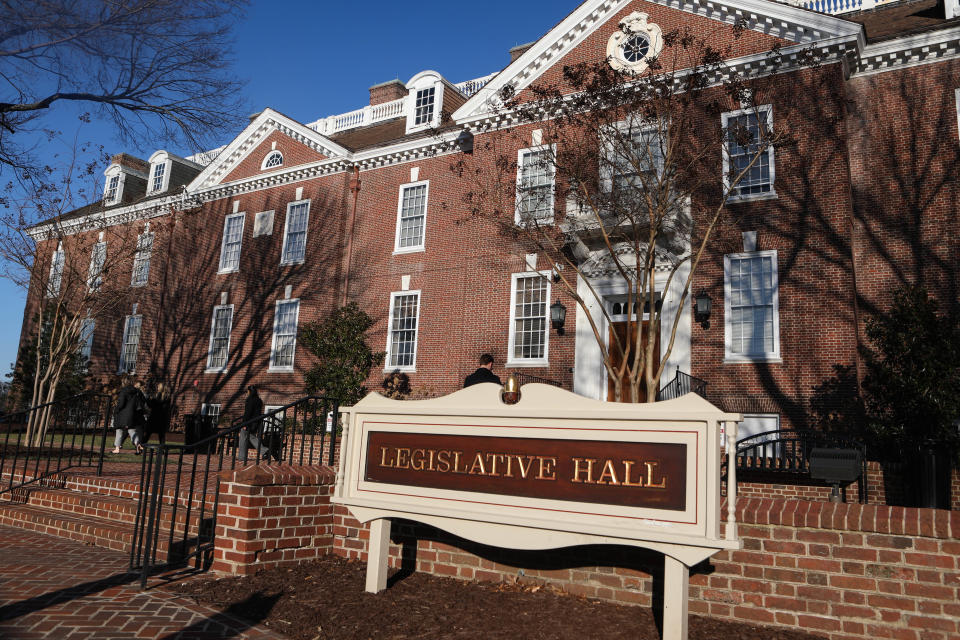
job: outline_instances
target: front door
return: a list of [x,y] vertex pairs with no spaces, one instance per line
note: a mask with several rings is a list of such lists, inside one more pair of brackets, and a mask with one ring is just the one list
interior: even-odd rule
[[[611,322],[609,331],[608,344],[614,367],[619,367],[622,361],[622,356],[614,346],[618,336],[622,345],[635,344],[638,325],[643,332],[642,339],[642,349],[646,348],[650,322],[645,320],[641,322],[615,321]],[[629,363],[622,379],[622,402],[630,402],[629,381],[629,368],[633,366],[636,359],[636,348],[631,348],[628,358]],[[655,370],[659,365],[660,351],[660,336],[657,332],[653,358],[653,366]],[[607,401],[615,401],[615,383],[608,373],[607,390],[608,388]],[[645,384],[641,383],[638,401],[642,402],[646,401],[646,393]],[[628,330],[630,333],[629,342],[624,342],[627,338]]]

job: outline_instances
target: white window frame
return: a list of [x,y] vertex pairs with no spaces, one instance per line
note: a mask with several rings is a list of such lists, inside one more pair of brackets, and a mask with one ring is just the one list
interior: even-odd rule
[[[429,180],[423,180],[404,184],[399,187],[398,203],[397,208],[397,219],[395,233],[395,241],[394,254],[421,252],[425,251],[425,241],[428,205],[429,201]],[[416,188],[424,185],[425,191],[423,210],[423,218],[422,233],[419,244],[406,247],[400,246],[404,194],[406,190]]]
[[[210,335],[206,368],[205,373],[218,373],[226,371],[229,365],[231,335],[234,316],[234,304],[218,305],[213,307],[210,331]],[[226,355],[223,365],[218,367],[213,364],[215,336],[217,314],[220,309],[229,309],[229,322],[227,326],[226,345]]]
[[[148,193],[154,194],[163,192],[168,189],[170,178],[170,173],[172,169],[172,161],[168,159],[163,161],[157,161],[151,165],[149,180],[149,189]],[[157,175],[157,171],[162,169],[163,173],[160,177],[161,183],[159,187],[156,186]]]
[[[613,191],[616,179],[620,174],[617,170],[618,157],[616,156],[617,152],[610,139],[622,139],[633,130],[639,131],[641,135],[651,132],[658,133],[666,129],[669,136],[669,127],[667,122],[661,124],[654,122],[642,124],[636,120],[629,121],[625,120],[609,125],[610,132],[603,134],[610,137],[603,141],[604,151],[604,157],[600,170],[600,183],[602,192],[609,194]],[[662,175],[665,170],[665,157],[660,157],[661,164],[654,169]],[[665,140],[663,150],[665,154],[670,140]]]
[[62,288],[62,282],[65,265],[65,253],[61,243],[52,255],[46,290],[46,298],[52,298],[58,296]]
[[[231,273],[239,270],[240,259],[242,251],[243,234],[245,226],[245,211],[227,215],[224,219],[221,244],[221,251],[218,272],[218,274]],[[239,239],[236,244],[238,245],[235,265],[226,265],[227,251],[228,246],[227,241],[227,232],[230,221],[238,218],[240,219]]]
[[[439,124],[443,108],[444,94],[447,85],[440,75],[432,71],[423,71],[412,78],[405,86],[408,91],[406,114],[406,133],[425,130]],[[416,109],[417,93],[434,88],[434,95],[433,110],[430,117],[426,122],[416,123]]]
[[201,416],[212,416],[216,418],[214,425],[215,427],[220,422],[222,407],[222,403],[203,403],[201,409]]
[[[724,143],[722,149],[722,181],[724,193],[730,191],[730,157],[729,140],[727,132],[730,120],[741,116],[757,114],[758,120],[765,114],[768,132],[773,130],[773,112],[772,105],[766,104],[750,108],[726,112],[721,115],[724,134]],[[766,152],[768,156],[770,190],[764,193],[748,194],[737,194],[731,193],[727,201],[734,202],[773,199],[777,199],[775,171],[775,150],[772,145],[768,145]]]
[[[545,367],[549,365],[549,341],[551,325],[550,320],[550,299],[552,292],[551,281],[549,272],[539,271],[530,271],[512,274],[509,303],[510,307],[509,322],[509,336],[507,358],[504,367],[521,368]],[[516,343],[516,303],[517,285],[519,280],[534,277],[542,277],[546,285],[545,305],[544,352],[541,358],[518,358],[514,356]]]
[[[142,315],[138,314],[125,315],[123,336],[121,344],[121,349],[120,358],[118,366],[118,373],[135,373],[139,350],[139,346],[142,336]],[[131,320],[136,319],[140,322],[138,326],[137,338],[133,352],[132,367],[126,368],[127,361],[125,356],[126,352],[128,333],[130,329]]]
[[[261,164],[261,170],[272,169],[276,169],[282,167],[284,163],[284,157],[281,151],[273,149],[265,156]],[[280,158],[279,164],[274,165],[270,167],[267,166],[269,159],[277,154]]]
[[[724,255],[724,343],[725,353],[724,362],[730,363],[745,362],[762,362],[775,363],[782,362],[780,342],[779,309],[779,292],[778,255],[777,250],[760,251],[730,254]],[[733,261],[759,257],[772,257],[772,283],[773,287],[772,302],[773,328],[773,351],[754,354],[741,354],[732,352],[732,299],[731,270]]]
[[[273,333],[268,372],[294,372],[295,356],[299,324],[300,299],[296,298],[276,300],[273,328]],[[294,318],[293,349],[293,361],[288,365],[276,365],[278,330],[281,305],[296,303],[296,312]]]
[[[309,222],[311,199],[304,199],[288,203],[285,223],[284,228],[284,235],[281,256],[281,266],[303,264],[305,261],[307,249],[307,240],[309,233]],[[303,255],[301,258],[292,260],[286,258],[290,234],[290,219],[293,208],[306,203],[307,208],[304,232],[304,242]]]
[[[390,372],[398,370],[402,372],[415,372],[418,353],[419,341],[420,319],[422,304],[421,290],[391,291],[388,314],[386,348],[384,372]],[[417,309],[413,340],[413,356],[412,363],[408,365],[402,365],[391,364],[395,355],[392,348],[393,325],[395,305],[397,297],[416,296],[417,300]]]
[[[522,184],[522,179],[525,158],[537,153],[547,152],[551,158],[556,156],[556,144],[532,146],[518,150],[517,163],[516,190],[515,215],[515,223],[522,226],[526,221],[521,216],[521,204],[525,196],[526,191]],[[555,217],[555,185],[556,175],[554,163],[550,162],[548,166],[549,180],[549,215],[533,218],[539,224],[553,224]]]
[[[286,417],[285,412],[280,413],[264,418],[262,422],[262,430],[264,433],[282,431],[283,423]],[[268,414],[273,411],[277,411],[283,408],[285,405],[265,405],[263,411],[264,415]]]
[[99,241],[93,245],[91,252],[91,257],[88,272],[87,285],[89,291],[94,292],[98,291],[102,285],[103,279],[103,270],[105,265],[107,246],[106,241]]
[[91,360],[95,329],[96,327],[95,319],[91,317],[87,317],[82,321],[79,339],[79,345],[78,354],[81,361],[80,364],[82,371],[87,371]]
[[[131,277],[131,287],[141,287],[146,286],[149,282],[149,277],[155,234],[149,231],[145,231],[137,236],[137,248],[134,255],[134,259]],[[147,244],[146,239],[149,238],[149,244],[148,248],[142,248]],[[140,272],[143,274],[142,281],[137,277]],[[145,268],[138,269],[139,264],[145,264]]]
[[[122,193],[124,182],[124,174],[117,164],[107,170],[104,192],[104,205],[112,205],[120,202],[122,198]],[[116,177],[117,183],[115,187],[111,187],[111,181]],[[111,189],[113,189],[113,197],[110,196]]]

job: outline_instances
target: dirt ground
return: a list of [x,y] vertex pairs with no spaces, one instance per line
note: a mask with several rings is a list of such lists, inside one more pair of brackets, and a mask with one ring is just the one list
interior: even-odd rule
[[[416,573],[391,578],[391,587],[377,595],[364,592],[365,564],[329,555],[320,561],[304,564],[292,569],[278,569],[243,578],[200,578],[169,587],[204,604],[248,612],[250,619],[298,640],[332,640],[405,639],[444,640],[472,638],[552,639],[659,640],[660,636],[650,608],[593,601],[530,585],[473,583]],[[822,640],[822,636],[691,616],[689,640]]]

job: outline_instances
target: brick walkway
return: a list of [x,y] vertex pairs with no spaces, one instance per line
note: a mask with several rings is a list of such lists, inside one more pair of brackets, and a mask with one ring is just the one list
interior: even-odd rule
[[[125,639],[198,640],[228,639],[281,640],[284,636],[235,618],[230,609],[222,611],[196,604],[191,600],[173,595],[155,587],[141,593],[138,576],[126,574],[128,555],[41,534],[0,526],[0,637],[4,640],[121,640]],[[161,584],[161,580],[153,580],[151,588]],[[241,611],[245,608],[242,603],[234,609]]]

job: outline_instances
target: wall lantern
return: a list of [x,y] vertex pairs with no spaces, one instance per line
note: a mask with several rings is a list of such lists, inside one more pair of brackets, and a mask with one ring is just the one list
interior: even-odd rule
[[700,323],[703,329],[709,329],[710,325],[709,319],[711,314],[712,306],[712,300],[704,289],[694,297],[694,320]]
[[550,306],[551,325],[557,331],[558,335],[564,335],[564,328],[566,313],[566,307],[558,300]]

